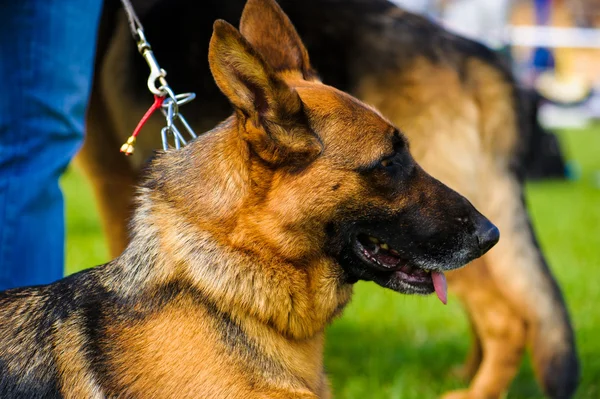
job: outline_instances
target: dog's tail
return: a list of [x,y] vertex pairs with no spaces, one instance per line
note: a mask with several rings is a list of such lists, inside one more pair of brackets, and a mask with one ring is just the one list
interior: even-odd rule
[[574,395],[578,385],[580,372],[573,331],[567,310],[561,294],[553,278],[548,271],[548,283],[552,285],[552,292],[548,294],[547,304],[552,308],[545,311],[541,309],[536,318],[531,320],[530,337],[531,354],[536,375],[544,391],[550,398],[557,399],[569,398]]

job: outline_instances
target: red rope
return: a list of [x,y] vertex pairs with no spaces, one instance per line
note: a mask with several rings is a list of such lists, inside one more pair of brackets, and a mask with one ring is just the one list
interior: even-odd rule
[[136,138],[141,130],[153,113],[161,107],[164,101],[165,97],[161,97],[154,94],[154,102],[146,112],[134,130],[132,137]]
[[154,95],[154,102],[151,106],[146,112],[134,130],[133,134],[129,137],[126,143],[122,145],[120,151],[128,155],[132,155],[134,151],[134,145],[136,141],[136,138],[139,133],[148,120],[157,109],[161,108],[165,98],[160,96]]

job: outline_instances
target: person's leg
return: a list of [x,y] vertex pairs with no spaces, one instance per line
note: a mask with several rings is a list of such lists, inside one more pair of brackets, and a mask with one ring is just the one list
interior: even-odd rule
[[84,116],[91,83],[97,26],[101,9],[101,0],[21,0],[0,3],[0,139],[0,289],[26,285],[46,284],[62,277],[64,265],[64,208],[62,194],[59,187],[59,178],[83,140]]

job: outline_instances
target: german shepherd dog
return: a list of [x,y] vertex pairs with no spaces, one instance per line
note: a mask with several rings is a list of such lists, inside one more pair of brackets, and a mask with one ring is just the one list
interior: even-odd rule
[[239,31],[223,20],[216,20],[209,48],[209,63],[215,81],[235,109],[232,116],[182,150],[169,150],[155,157],[139,190],[129,246],[113,261],[49,285],[5,291],[0,298],[0,396],[4,398],[200,398],[313,398],[329,396],[322,360],[324,328],[350,300],[353,282],[366,279],[402,293],[436,293],[444,301],[446,293],[444,272],[457,268],[486,253],[499,239],[499,230],[464,198],[426,173],[412,158],[406,137],[377,111],[354,98],[320,82],[310,64],[308,54],[292,24],[274,0],[249,0],[242,15]]
[[[527,105],[507,66],[490,49],[447,32],[426,19],[404,11],[385,0],[279,0],[280,5],[293,20],[323,81],[347,92],[376,107],[408,137],[412,155],[429,173],[463,194],[501,229],[503,238],[492,251],[465,268],[447,274],[449,287],[463,303],[472,325],[474,344],[462,373],[471,379],[469,389],[449,394],[448,398],[499,398],[506,391],[520,366],[525,349],[530,348],[535,372],[542,389],[551,398],[569,398],[576,389],[579,371],[573,332],[564,300],[539,248],[525,207],[522,181],[531,137]],[[147,68],[130,37],[118,0],[106,0],[100,28],[95,78],[88,115],[88,134],[78,161],[93,184],[112,255],[120,255],[129,240],[125,221],[130,218],[130,205],[140,168],[161,145],[157,132],[165,125],[162,117],[153,118],[138,139],[136,154],[126,158],[118,151],[152,100],[146,89]],[[214,83],[205,57],[214,19],[238,20],[244,0],[204,0],[201,4],[191,0],[134,0],[160,64],[169,72],[168,81],[177,92],[195,91],[199,97],[182,110],[197,131],[208,130],[232,111]],[[177,23],[177,39],[165,25],[165,21]],[[348,136],[345,145],[361,147]],[[339,202],[346,198],[340,181]]]

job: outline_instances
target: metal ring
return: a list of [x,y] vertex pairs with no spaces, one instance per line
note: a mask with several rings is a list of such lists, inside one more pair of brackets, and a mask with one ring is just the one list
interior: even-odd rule
[[196,96],[194,92],[189,92],[187,93],[182,93],[175,96],[176,101],[179,106],[184,105],[194,100]]
[[167,108],[170,102],[172,102],[174,97],[174,99],[178,106],[184,105],[194,100],[196,96],[195,93],[191,92],[178,94],[173,97],[167,92],[167,97],[163,103],[162,106],[163,108]]
[[169,97],[165,99],[162,106],[168,109],[171,104],[173,104],[174,110],[174,115],[177,115],[179,111],[179,103],[178,105],[176,96],[172,90],[168,85],[164,85],[159,88],[159,90],[160,90],[168,96]]

